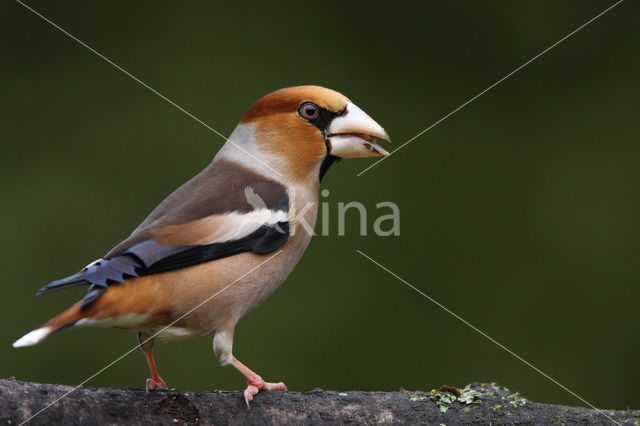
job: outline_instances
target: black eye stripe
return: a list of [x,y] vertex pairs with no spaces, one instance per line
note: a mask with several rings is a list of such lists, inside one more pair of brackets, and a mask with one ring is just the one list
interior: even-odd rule
[[[307,101],[302,103],[298,109],[298,114],[304,119],[308,121],[320,130],[325,135],[328,127],[333,119],[346,111],[346,107],[336,113],[324,107],[320,107],[311,102]],[[315,114],[310,114],[305,111],[309,107],[314,110]]]
[[333,119],[347,113],[347,107],[346,105],[337,112],[334,112],[325,107],[321,107],[309,101],[302,103],[298,109],[298,114],[303,118],[320,130],[325,137],[326,155],[320,166],[319,175],[319,179],[322,179],[327,170],[331,165],[340,159],[330,154],[330,141],[326,139],[328,128]]

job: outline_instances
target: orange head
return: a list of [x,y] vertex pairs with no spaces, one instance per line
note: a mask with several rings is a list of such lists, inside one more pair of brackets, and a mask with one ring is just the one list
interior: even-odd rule
[[298,86],[278,90],[263,97],[254,103],[240,123],[239,128],[249,125],[254,143],[247,147],[260,152],[260,158],[267,159],[270,167],[296,179],[305,179],[310,176],[321,177],[331,163],[340,158],[377,157],[388,155],[387,151],[375,143],[377,138],[389,141],[389,137],[381,126],[343,95],[335,91],[317,86]]

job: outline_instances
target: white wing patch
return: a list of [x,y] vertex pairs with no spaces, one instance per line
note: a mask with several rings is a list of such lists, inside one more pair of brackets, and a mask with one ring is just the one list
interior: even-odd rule
[[288,222],[288,212],[281,210],[276,211],[266,208],[262,208],[246,213],[235,212],[217,215],[213,215],[184,224],[165,226],[154,233],[153,239],[159,243],[169,245],[203,245],[226,242],[240,239],[251,234],[262,226],[273,226],[280,222]]
[[264,208],[259,210],[255,210],[249,213],[231,213],[227,215],[220,227],[204,244],[220,243],[240,239],[249,235],[258,229],[262,226],[271,226],[288,220],[288,214],[284,211],[275,211]]

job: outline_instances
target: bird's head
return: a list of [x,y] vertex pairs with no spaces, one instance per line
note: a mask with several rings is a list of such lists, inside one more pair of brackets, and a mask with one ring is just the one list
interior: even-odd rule
[[384,129],[363,111],[342,94],[329,89],[317,86],[298,86],[278,90],[263,97],[253,104],[230,138],[230,142],[247,152],[236,152],[234,156],[250,161],[251,153],[254,161],[261,160],[278,173],[297,180],[316,179],[321,178],[331,164],[340,158],[375,157],[387,156],[388,152],[376,143],[377,139],[391,141]]

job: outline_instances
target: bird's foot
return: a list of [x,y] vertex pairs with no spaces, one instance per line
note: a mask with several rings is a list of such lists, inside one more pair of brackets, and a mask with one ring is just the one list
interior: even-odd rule
[[260,376],[256,376],[248,379],[247,383],[248,385],[244,392],[245,401],[249,409],[250,407],[250,402],[257,393],[262,390],[280,390],[287,391],[287,387],[283,382],[275,383],[265,382]]
[[164,390],[168,389],[167,385],[166,384],[162,378],[158,376],[158,377],[154,378],[150,378],[146,380],[146,392],[148,393],[153,390],[160,390],[164,389]]

